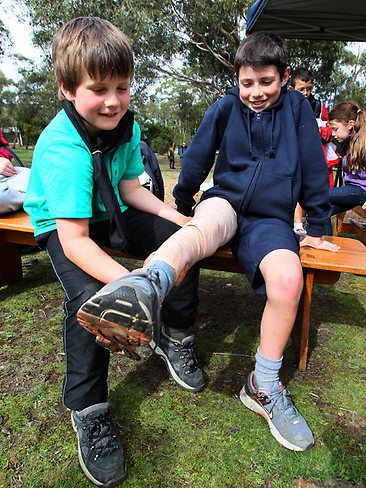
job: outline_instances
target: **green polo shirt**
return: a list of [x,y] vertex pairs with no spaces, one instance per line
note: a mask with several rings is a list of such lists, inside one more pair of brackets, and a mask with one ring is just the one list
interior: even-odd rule
[[[90,151],[63,110],[62,109],[44,130],[38,139],[34,152],[30,176],[25,199],[24,208],[30,216],[36,236],[56,229],[55,218],[88,218],[92,222],[107,220],[108,216],[100,194],[94,186],[93,175],[93,159]],[[118,189],[118,183],[123,179],[134,179],[143,173],[143,165],[140,151],[140,130],[138,124],[134,122],[132,137],[130,141],[121,145],[112,156],[108,154],[103,157],[111,182],[123,212],[127,207],[121,200]]]

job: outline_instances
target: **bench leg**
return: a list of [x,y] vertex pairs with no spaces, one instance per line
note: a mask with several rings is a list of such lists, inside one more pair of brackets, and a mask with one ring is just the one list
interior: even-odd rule
[[333,230],[333,234],[334,236],[338,236],[340,233],[344,231],[343,228],[343,222],[347,212],[343,212],[335,215],[335,227]]
[[22,263],[21,258],[20,247],[18,244],[14,244],[2,242],[0,242],[0,255],[1,259],[0,272],[0,286],[14,284],[21,280],[23,275],[22,272]]
[[314,280],[314,270],[304,268],[304,287],[299,305],[298,312],[292,336],[293,338],[294,345],[299,357],[299,371],[305,371],[307,366],[307,361],[309,342],[310,321],[311,311],[312,295]]

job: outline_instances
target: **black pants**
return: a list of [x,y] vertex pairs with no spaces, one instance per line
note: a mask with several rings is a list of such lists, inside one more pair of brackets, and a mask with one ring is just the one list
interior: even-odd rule
[[[57,231],[53,231],[47,237],[45,244],[56,274],[66,294],[64,305],[65,310],[64,333],[64,346],[66,361],[66,371],[63,390],[63,401],[65,406],[73,410],[79,410],[95,404],[107,401],[108,395],[107,381],[109,361],[109,351],[95,344],[95,336],[88,332],[78,324],[76,314],[81,305],[99,290],[104,285],[87,274],[70,261],[65,256],[58,237]],[[124,214],[130,238],[129,252],[146,257],[155,250],[172,234],[179,229],[177,225],[153,215],[129,208]],[[163,303],[162,312],[162,319],[167,326],[177,329],[188,329],[192,327],[196,318],[198,301],[197,294],[199,268],[195,265],[187,274],[181,285],[173,289]],[[108,245],[108,223],[90,225],[90,237],[100,245]]]

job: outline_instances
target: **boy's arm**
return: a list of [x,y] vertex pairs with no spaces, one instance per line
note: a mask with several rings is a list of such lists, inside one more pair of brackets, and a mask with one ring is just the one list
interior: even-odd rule
[[147,189],[141,186],[138,178],[128,180],[121,180],[119,184],[119,191],[123,202],[129,206],[145,212],[147,212],[158,216],[182,226],[190,220],[190,218],[184,216],[168,205],[161,201]]
[[57,230],[60,242],[64,252],[67,258],[86,273],[96,279],[103,283],[107,283],[129,273],[128,270],[113,259],[98,246],[89,236],[89,219],[56,219]]

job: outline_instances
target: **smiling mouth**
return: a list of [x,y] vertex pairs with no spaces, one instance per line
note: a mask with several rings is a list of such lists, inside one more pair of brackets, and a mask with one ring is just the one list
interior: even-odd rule
[[258,101],[251,101],[250,103],[254,106],[260,106],[266,103],[266,100],[260,100]]

